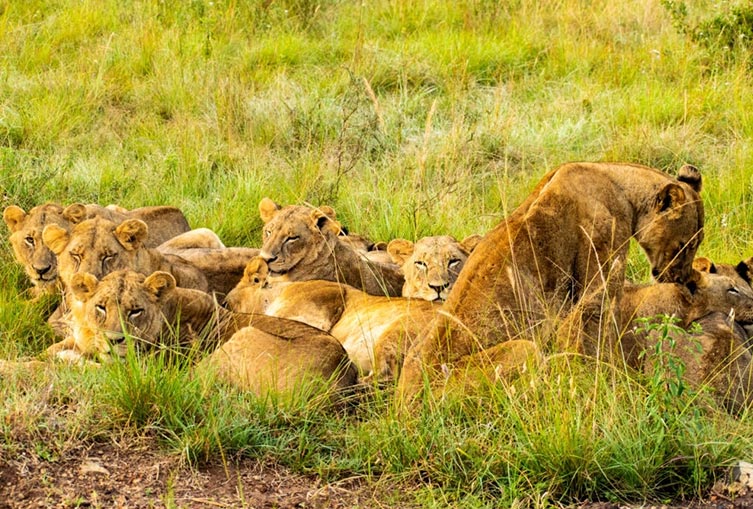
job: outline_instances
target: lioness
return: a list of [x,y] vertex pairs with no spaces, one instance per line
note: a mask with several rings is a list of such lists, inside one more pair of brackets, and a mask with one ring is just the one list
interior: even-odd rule
[[70,289],[73,274],[86,272],[100,278],[113,271],[127,269],[146,274],[158,271],[164,271],[172,274],[180,287],[211,291],[207,279],[199,269],[178,256],[165,254],[145,246],[148,235],[148,226],[142,221],[130,218],[118,224],[102,218],[97,217],[77,223],[70,231],[54,224],[46,226],[43,231],[43,241],[58,258],[58,271],[63,284]]
[[201,341],[200,348],[205,351],[214,348],[246,323],[236,321],[234,317],[217,306],[213,298],[203,291],[176,286],[176,279],[168,272],[156,271],[148,276],[129,270],[117,270],[106,275],[100,280],[92,274],[85,272],[76,273],[71,276],[70,285],[71,291],[81,305],[75,307],[71,317],[72,337],[47,349],[49,354],[56,354],[60,351],[71,349],[83,356],[97,357],[103,354],[124,356],[126,352],[125,338],[129,336],[139,339],[141,344],[148,345],[187,346]]
[[76,273],[71,281],[72,290],[83,304],[74,315],[74,336],[48,349],[48,355],[68,360],[83,358],[108,359],[111,355],[124,356],[127,352],[126,338],[131,335],[140,346],[160,346],[176,349],[191,346],[200,353],[220,346],[196,367],[201,371],[216,371],[223,381],[260,393],[269,388],[287,390],[307,381],[313,376],[331,380],[340,388],[355,383],[356,374],[340,344],[328,334],[301,323],[258,315],[237,315],[215,305],[214,299],[204,292],[177,287],[172,274],[159,271],[147,276],[126,269],[108,274],[100,281],[89,273]]
[[455,282],[468,257],[482,237],[475,234],[459,242],[452,236],[441,236],[425,237],[419,240],[415,244],[405,239],[395,239],[389,242],[387,250],[393,261],[400,266],[405,280],[402,291],[403,297],[422,299],[432,301],[445,301],[452,286]]
[[49,203],[34,207],[28,213],[19,207],[12,205],[5,208],[3,218],[11,233],[10,240],[17,261],[22,264],[29,278],[37,292],[47,292],[55,290],[58,274],[56,257],[43,242],[42,235],[45,226],[54,224],[63,229],[70,231],[74,225],[86,219],[99,217],[118,222],[130,218],[139,219],[148,224],[151,232],[150,238],[145,241],[147,247],[155,247],[183,232],[189,231],[189,225],[183,213],[177,208],[164,206],[139,208],[129,211],[124,209],[94,205],[73,204],[64,208],[58,204]]
[[619,306],[621,319],[621,335],[619,345],[626,361],[633,368],[640,368],[640,352],[646,348],[646,334],[634,334],[637,319],[655,317],[659,315],[674,316],[679,320],[678,325],[686,329],[693,323],[712,313],[721,313],[725,316],[732,311],[733,320],[743,327],[753,325],[753,290],[745,283],[725,275],[702,272],[696,277],[692,292],[683,285],[675,283],[658,283],[646,285],[625,284]]
[[693,276],[691,263],[703,235],[703,207],[699,194],[701,187],[701,174],[691,166],[682,167],[677,180],[658,170],[640,164],[584,163],[564,164],[548,173],[524,202],[504,221],[486,235],[471,255],[445,303],[442,314],[408,352],[400,379],[399,390],[407,399],[413,397],[422,386],[423,372],[435,381],[442,365],[449,369],[473,352],[519,337],[532,338],[531,328],[541,321],[549,306],[565,314],[575,309],[584,316],[582,349],[591,355],[600,351],[599,335],[603,323],[614,323],[601,315],[601,305],[619,298],[624,280],[624,264],[630,238],[634,237],[645,251],[652,268],[652,274],[660,281],[688,282]]
[[231,310],[242,313],[264,313],[268,315],[296,320],[328,332],[341,343],[360,373],[384,380],[396,375],[404,354],[413,339],[429,323],[438,307],[432,303],[418,299],[394,298],[370,295],[353,287],[330,281],[316,280],[311,281],[270,283],[268,265],[260,256],[248,263],[244,276],[236,287],[226,298],[226,303]]
[[258,206],[263,223],[263,243],[260,255],[268,262],[271,281],[300,281],[316,279],[340,282],[359,288],[372,295],[400,296],[404,280],[397,266],[369,261],[341,237],[341,225],[332,218],[333,212],[328,206],[315,209],[304,206],[292,206],[281,207],[268,198],[263,198]]

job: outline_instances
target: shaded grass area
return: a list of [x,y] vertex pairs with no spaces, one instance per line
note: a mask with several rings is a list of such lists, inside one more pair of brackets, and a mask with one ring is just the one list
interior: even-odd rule
[[[3,204],[29,208],[44,201],[116,203],[128,207],[165,203],[183,208],[192,225],[214,228],[228,245],[260,245],[259,200],[266,195],[280,203],[330,204],[350,230],[381,240],[450,233],[459,238],[488,230],[522,201],[546,170],[569,160],[622,160],[647,164],[672,172],[688,161],[703,171],[707,226],[701,254],[732,263],[750,255],[753,84],[745,47],[724,57],[676,28],[676,18],[657,0],[617,2],[385,0],[363,3],[329,0],[232,1],[0,0],[0,195]],[[634,380],[621,370],[564,363],[528,373],[509,386],[489,386],[476,397],[430,402],[410,416],[397,415],[390,390],[375,391],[356,405],[338,406],[319,399],[261,400],[227,389],[203,387],[183,365],[132,356],[126,364],[99,369],[59,367],[44,377],[1,378],[0,455],[26,449],[53,461],[68,442],[151,435],[192,463],[223,455],[269,456],[290,467],[332,479],[364,475],[374,482],[387,477],[421,488],[411,495],[428,506],[457,503],[479,506],[556,504],[585,499],[615,500],[698,496],[709,488],[722,467],[747,456],[753,436],[747,412],[734,417],[710,408],[706,394],[668,401],[651,378]],[[40,352],[54,338],[42,319],[53,304],[44,300],[30,302],[24,277],[4,238],[0,249],[0,357],[15,358]],[[687,1],[691,20],[723,15],[724,6]],[[628,268],[630,278],[645,280],[647,264],[638,249],[632,248]]]

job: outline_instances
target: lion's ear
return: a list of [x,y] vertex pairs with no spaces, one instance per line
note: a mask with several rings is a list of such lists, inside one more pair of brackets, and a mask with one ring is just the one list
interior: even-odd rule
[[692,264],[692,268],[700,272],[704,272],[713,274],[717,273],[717,269],[714,263],[709,259],[705,257],[698,257],[693,260]]
[[414,252],[414,244],[410,241],[398,238],[390,241],[387,246],[387,251],[395,264],[402,266],[405,262]]
[[135,250],[142,246],[144,241],[147,237],[148,233],[148,227],[143,221],[136,219],[128,219],[117,226],[114,233],[119,242],[125,249],[130,251]]
[[340,223],[331,218],[318,209],[313,209],[310,216],[314,226],[323,232],[330,231],[336,235],[340,235],[341,227]]
[[3,218],[6,224],[11,232],[15,232],[20,228],[20,224],[23,222],[27,215],[25,211],[19,207],[14,205],[10,205],[4,209]]
[[244,270],[244,274],[243,278],[245,282],[252,283],[254,276],[264,275],[267,271],[267,262],[260,256],[256,256],[249,261],[246,266]]
[[86,208],[83,204],[79,203],[75,203],[70,205],[63,210],[63,217],[67,220],[73,224],[77,224],[85,220],[87,215]]
[[478,234],[474,234],[467,237],[460,242],[461,246],[469,253],[473,252],[473,251],[481,241],[484,237]]
[[318,207],[317,207],[320,211],[333,220],[336,220],[336,214],[335,210],[331,206],[323,205]]
[[686,202],[685,192],[679,184],[669,183],[662,188],[657,194],[655,198],[655,210],[660,213],[678,207]]
[[176,286],[176,280],[170,273],[161,271],[155,271],[143,281],[144,286],[146,290],[154,294],[158,298],[164,297],[165,292],[173,290]]
[[70,286],[75,298],[81,301],[86,301],[93,295],[99,283],[98,279],[90,273],[83,272],[81,273],[76,273],[72,276]]
[[735,268],[735,269],[738,274],[742,278],[750,285],[753,280],[753,258],[749,258],[749,259],[739,262]]
[[65,229],[55,224],[50,224],[44,228],[42,236],[43,241],[46,246],[58,256],[62,253],[69,242],[70,238],[69,232]]
[[274,202],[274,201],[267,197],[264,197],[259,204],[259,210],[261,218],[265,224],[269,222],[277,213],[282,207]]
[[700,193],[702,188],[702,177],[700,171],[695,166],[688,164],[684,164],[680,169],[678,173],[677,180],[688,184],[695,192]]

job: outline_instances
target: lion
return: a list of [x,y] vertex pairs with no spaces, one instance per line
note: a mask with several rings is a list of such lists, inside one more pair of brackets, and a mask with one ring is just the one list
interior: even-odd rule
[[732,314],[733,320],[741,327],[753,325],[753,290],[745,283],[728,276],[716,273],[700,272],[691,288],[675,283],[657,283],[645,285],[625,284],[619,305],[622,331],[619,344],[628,365],[634,368],[640,368],[640,354],[646,347],[646,334],[636,334],[635,329],[638,320],[655,317],[660,315],[673,316],[678,320],[678,326],[687,330],[692,324],[713,313]]
[[72,336],[48,349],[48,353],[55,355],[64,350],[72,350],[83,356],[96,358],[113,354],[120,356],[126,355],[126,337],[138,338],[140,345],[185,347],[198,345],[201,350],[208,351],[227,339],[241,326],[228,314],[222,314],[213,297],[200,290],[178,287],[174,275],[163,271],[156,271],[147,276],[129,269],[112,271],[101,279],[88,272],[77,272],[71,276],[70,285],[71,292],[80,304],[74,307],[70,317]]
[[332,382],[339,388],[354,384],[356,375],[341,345],[328,334],[301,323],[271,317],[235,314],[218,306],[212,297],[201,291],[177,287],[174,276],[166,272],[157,271],[148,276],[129,270],[111,272],[101,280],[88,273],[76,273],[71,280],[72,291],[83,305],[74,315],[74,336],[47,349],[48,356],[69,361],[84,359],[103,361],[127,355],[127,338],[134,338],[136,347],[146,350],[158,347],[176,351],[188,350],[201,356],[202,352],[213,352],[196,367],[201,371],[216,371],[222,381],[259,393],[266,387],[287,390],[306,382],[313,374]]
[[102,207],[94,204],[86,205],[76,203],[64,208],[58,204],[48,203],[33,208],[27,213],[20,207],[12,205],[5,208],[3,218],[11,233],[10,240],[16,260],[22,265],[34,288],[36,293],[56,292],[58,276],[56,255],[43,243],[42,234],[45,226],[53,224],[68,231],[75,225],[86,219],[99,217],[118,222],[130,218],[143,220],[151,230],[150,238],[145,241],[147,247],[155,247],[182,233],[190,230],[187,220],[178,208],[163,206],[138,208],[131,211],[117,207]]
[[260,254],[269,264],[269,276],[272,281],[302,281],[315,279],[339,282],[351,285],[373,295],[400,296],[404,279],[396,265],[372,262],[341,238],[342,226],[333,218],[334,213],[330,207],[312,208],[294,205],[281,207],[268,198],[263,198],[258,206],[263,223],[263,243]]
[[459,242],[453,236],[439,236],[425,237],[419,240],[415,244],[405,239],[395,239],[389,242],[387,250],[393,262],[400,266],[405,280],[402,290],[402,297],[422,299],[432,301],[445,301],[452,286],[455,282],[469,255],[481,239],[480,235],[473,235]]
[[341,343],[360,373],[366,377],[387,380],[396,375],[404,354],[415,336],[429,323],[438,308],[434,303],[419,299],[394,298],[370,295],[353,287],[330,281],[318,280],[294,282],[269,282],[269,266],[261,256],[249,262],[243,277],[234,290],[226,296],[226,305],[233,311],[243,313],[260,313],[299,321],[330,333]]
[[686,164],[675,179],[657,169],[635,164],[576,162],[559,166],[547,174],[523,203],[478,243],[448,296],[441,314],[407,353],[399,383],[399,393],[410,400],[423,388],[423,374],[436,381],[441,371],[461,366],[466,358],[475,352],[512,339],[531,339],[551,310],[582,325],[575,331],[575,348],[591,356],[611,349],[611,333],[601,338],[603,324],[610,324],[615,300],[619,300],[625,278],[625,263],[630,239],[635,238],[647,255],[654,277],[659,281],[689,283],[694,275],[691,264],[703,236],[704,211],[700,196],[701,176],[696,168]]
[[342,345],[327,333],[303,323],[287,319],[262,315],[255,315],[250,326],[241,329],[215,351],[197,365],[197,372],[216,376],[219,380],[263,397],[270,390],[278,392],[305,391],[310,393],[324,383],[324,390],[330,388],[339,391],[357,383],[357,373]]

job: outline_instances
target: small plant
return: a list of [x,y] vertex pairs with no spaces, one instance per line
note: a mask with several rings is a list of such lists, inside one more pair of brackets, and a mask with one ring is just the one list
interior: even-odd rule
[[650,399],[654,400],[664,417],[678,411],[682,412],[697,394],[685,381],[686,364],[678,353],[678,348],[688,348],[683,343],[690,340],[690,347],[696,349],[700,353],[700,343],[693,337],[694,333],[700,332],[698,325],[694,323],[690,330],[684,329],[678,325],[679,319],[674,316],[662,315],[658,321],[654,318],[644,318],[639,320],[638,333],[644,334],[656,343],[642,352],[639,356],[650,365],[650,370],[648,374],[649,394]]
[[677,30],[688,37],[694,42],[703,46],[716,54],[739,49],[748,52],[753,48],[753,5],[748,2],[730,7],[727,11],[720,12],[706,19],[691,23],[687,5],[684,1],[668,0],[662,0],[662,4],[670,15]]

